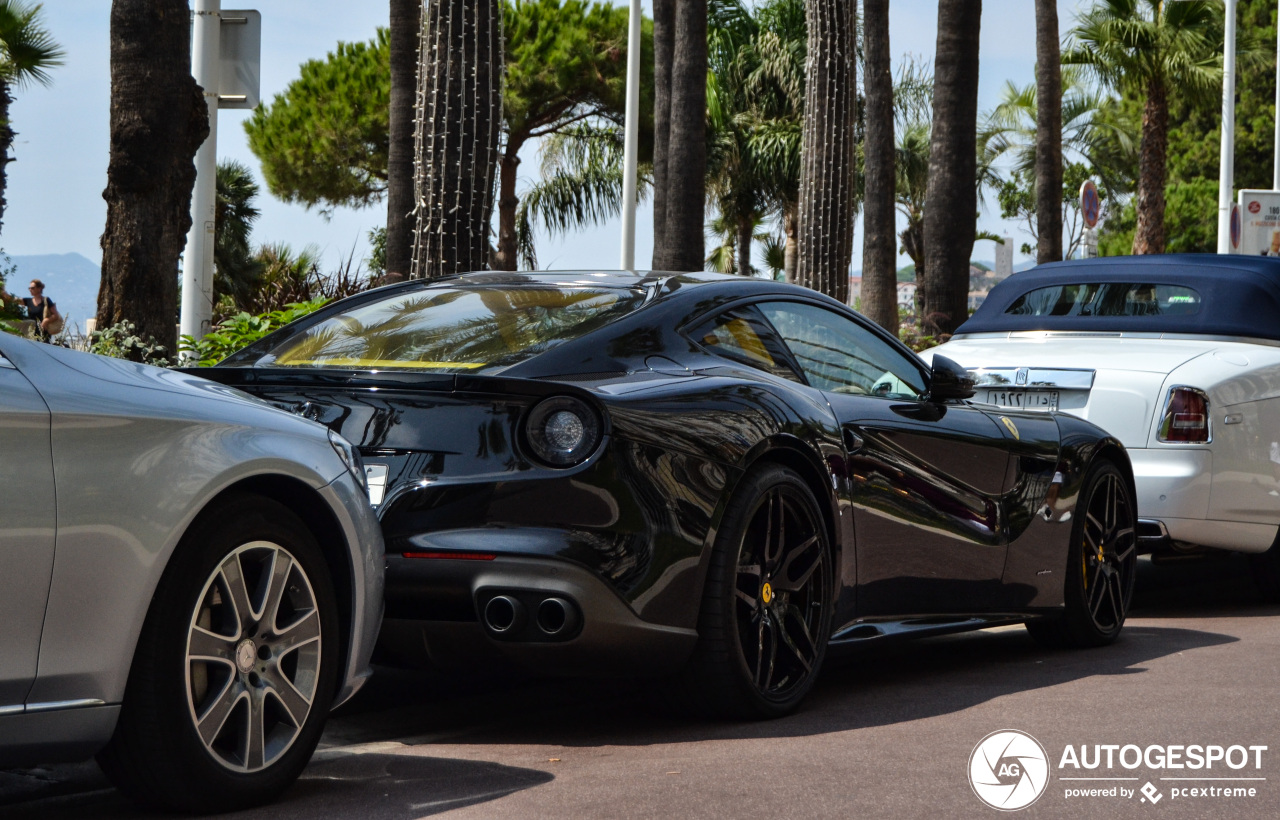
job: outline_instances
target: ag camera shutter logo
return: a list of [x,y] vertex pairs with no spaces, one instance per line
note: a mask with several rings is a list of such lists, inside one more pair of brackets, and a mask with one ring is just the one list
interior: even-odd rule
[[1039,799],[1048,785],[1050,770],[1047,753],[1042,745],[1030,735],[1016,730],[1004,730],[990,733],[976,745],[969,759],[968,775],[970,784],[977,797],[992,808],[1003,811],[1016,811],[1031,805]]

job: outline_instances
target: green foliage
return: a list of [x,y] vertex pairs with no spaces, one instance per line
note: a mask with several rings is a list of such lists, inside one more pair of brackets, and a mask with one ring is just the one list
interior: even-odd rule
[[91,334],[89,339],[88,352],[100,355],[163,367],[171,365],[165,347],[157,343],[154,338],[143,338],[138,335],[136,326],[132,322],[124,321]]
[[214,275],[214,294],[215,302],[227,296],[236,307],[243,308],[248,302],[261,277],[263,266],[251,250],[250,239],[253,224],[261,214],[254,204],[259,190],[248,167],[236,161],[224,161],[218,164],[216,175]]
[[179,345],[180,352],[201,367],[213,366],[235,352],[293,321],[316,311],[328,303],[329,299],[321,297],[307,302],[291,304],[282,309],[257,315],[241,312],[220,322],[211,333],[198,340],[188,335],[182,336]]
[[[997,195],[1002,218],[1019,220],[1033,239],[1039,241],[1036,218],[1037,204],[1034,170],[1019,170],[1003,181]],[[1090,178],[1091,168],[1083,163],[1068,163],[1064,169],[1062,199],[1063,223],[1068,239],[1064,257],[1070,259],[1080,247],[1083,237],[1084,223],[1081,213],[1079,192],[1084,182]],[[1105,207],[1110,201],[1110,196],[1104,185],[1098,185],[1099,199]],[[1025,242],[1021,247],[1022,254],[1035,256],[1035,247]]]
[[380,27],[375,38],[367,43],[341,43],[323,60],[311,60],[301,66],[301,75],[267,105],[260,105],[245,125],[251,149],[260,161],[269,191],[282,200],[330,210],[338,206],[365,206],[379,200],[385,190],[388,171],[390,84],[389,32]]
[[[517,246],[523,268],[537,270],[534,230],[535,224],[551,235],[561,234],[586,225],[596,225],[621,214],[623,181],[623,131],[615,126],[582,123],[546,137],[541,154],[541,179],[523,193],[516,214]],[[639,193],[643,199],[652,182],[651,165],[640,167]]]
[[65,53],[40,22],[41,4],[30,4],[21,0],[0,0],[0,86],[23,88],[32,83],[48,86],[53,81],[47,69],[63,65]]
[[[621,127],[625,112],[626,54],[629,11],[624,7],[584,0],[507,0],[504,4],[506,75],[504,84],[503,111],[508,143],[522,142],[532,137],[544,136],[591,117],[605,117]],[[641,58],[644,78],[641,91],[642,131],[642,156],[651,156],[653,96],[652,75],[652,22],[645,19]]]
[[[798,208],[807,44],[803,0],[770,0],[753,8],[740,0],[714,0],[709,4],[708,143],[707,191],[716,215],[709,221],[709,232],[725,240],[706,261],[714,270],[736,270],[735,249],[739,225],[757,225],[764,217],[781,218]],[[772,235],[752,229],[757,241],[764,242]]]
[[285,242],[261,246],[256,259],[262,266],[262,276],[243,312],[254,314],[272,313],[288,309],[292,304],[313,302],[320,299],[333,300],[344,298],[366,289],[370,283],[362,268],[354,259],[354,251],[335,271],[326,274],[320,270],[319,250],[311,245],[296,253]]
[[369,231],[367,237],[370,244],[370,256],[365,260],[369,270],[371,278],[376,279],[386,274],[386,261],[387,231],[385,227],[380,227]]
[[[1167,251],[1172,252],[1215,252],[1217,247],[1218,187],[1221,131],[1221,112],[1219,96],[1187,95],[1175,86],[1170,93],[1170,127],[1168,137],[1168,174],[1166,214]],[[1238,24],[1240,42],[1250,53],[1238,64],[1236,118],[1235,185],[1237,189],[1270,189],[1272,185],[1273,144],[1275,119],[1275,82],[1276,4],[1270,0],[1240,0]],[[1132,202],[1121,210],[1109,212],[1099,242],[1099,251],[1104,256],[1129,254],[1137,216]],[[1129,121],[1131,131],[1136,134],[1141,119],[1142,99],[1127,91],[1115,106],[1118,116]]]

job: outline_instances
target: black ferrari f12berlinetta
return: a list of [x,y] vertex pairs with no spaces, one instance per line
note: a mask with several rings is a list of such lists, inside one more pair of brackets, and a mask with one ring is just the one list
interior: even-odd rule
[[326,425],[358,445],[387,544],[387,599],[382,644],[389,657],[446,668],[508,663],[541,674],[661,675],[671,695],[701,712],[740,717],[776,716],[794,709],[810,689],[829,651],[867,642],[1022,622],[1042,642],[1074,646],[1105,645],[1120,633],[1131,597],[1138,544],[1132,472],[1124,448],[1100,428],[1067,414],[1008,410],[972,402],[973,383],[964,367],[938,356],[929,367],[900,342],[839,302],[797,286],[728,275],[586,272],[488,273],[398,284],[345,299],[280,330],[200,373]]

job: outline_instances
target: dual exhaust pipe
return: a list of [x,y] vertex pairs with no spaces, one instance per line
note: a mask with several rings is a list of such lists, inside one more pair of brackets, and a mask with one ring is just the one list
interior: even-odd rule
[[531,640],[535,641],[566,640],[575,636],[581,623],[581,615],[575,603],[563,597],[551,596],[533,602],[528,595],[499,594],[487,599],[482,610],[482,622],[492,636],[508,640]]

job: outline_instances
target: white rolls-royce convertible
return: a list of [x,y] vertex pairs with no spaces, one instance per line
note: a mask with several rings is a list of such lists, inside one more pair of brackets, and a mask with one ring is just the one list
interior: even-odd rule
[[978,390],[975,400],[1011,408],[1059,410],[1085,418],[1116,436],[1126,446],[1136,479],[1140,543],[1148,553],[1194,552],[1208,549],[1250,552],[1258,585],[1271,600],[1280,600],[1280,307],[1280,260],[1230,255],[1169,255],[1096,259],[1049,264],[1012,276],[993,289],[984,303],[947,343],[932,350],[953,359],[975,374]]

